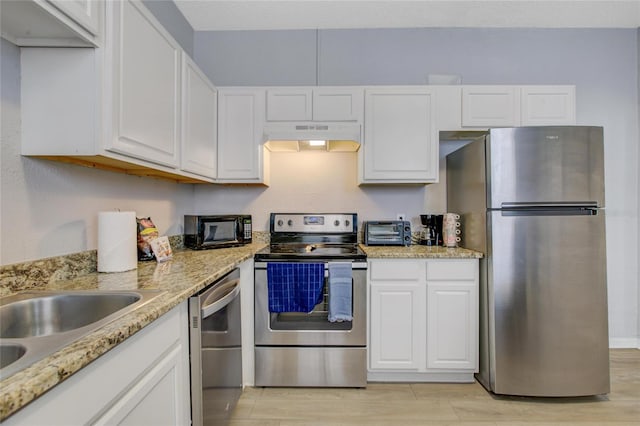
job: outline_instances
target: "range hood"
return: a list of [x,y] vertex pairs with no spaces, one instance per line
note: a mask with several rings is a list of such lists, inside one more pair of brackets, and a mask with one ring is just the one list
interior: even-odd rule
[[274,152],[293,152],[315,150],[333,152],[354,152],[359,149],[361,140],[361,125],[357,123],[280,123],[267,123],[264,128],[264,137],[265,147]]

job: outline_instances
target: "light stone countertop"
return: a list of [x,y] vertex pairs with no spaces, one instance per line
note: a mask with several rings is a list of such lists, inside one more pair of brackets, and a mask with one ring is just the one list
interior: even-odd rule
[[[46,392],[117,345],[246,260],[252,258],[255,252],[264,247],[265,243],[254,243],[242,247],[197,251],[185,249],[175,250],[172,259],[164,263],[150,262],[138,262],[137,270],[119,273],[91,273],[72,279],[47,282],[36,288],[29,286],[27,290],[115,290],[158,289],[166,292],[148,303],[123,316],[49,356],[10,376],[0,382],[0,422]],[[11,292],[21,291],[12,285]]]
[[370,259],[382,258],[389,259],[396,258],[400,259],[405,258],[421,258],[425,259],[434,258],[440,259],[453,258],[476,258],[478,259],[483,257],[483,253],[468,249],[462,248],[447,248],[439,246],[412,245],[407,247],[403,246],[368,246],[361,244],[360,246]]
[[[245,260],[251,259],[256,252],[268,244],[260,242],[255,242],[245,246],[233,248],[197,251],[185,249],[174,250],[173,258],[166,263],[138,262],[137,270],[119,273],[102,273],[92,272],[71,279],[49,280],[36,287],[32,284],[21,286],[19,282],[6,278],[2,294],[7,295],[23,290],[113,290],[158,289],[166,292],[155,299],[56,352],[50,356],[0,381],[0,422],[131,336],[197,292],[236,267]],[[481,258],[482,253],[461,248],[449,249],[441,247],[414,246],[406,247],[377,247],[360,245],[370,258]]]

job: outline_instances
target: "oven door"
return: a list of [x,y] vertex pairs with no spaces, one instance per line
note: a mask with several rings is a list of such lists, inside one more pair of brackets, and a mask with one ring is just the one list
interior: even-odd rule
[[353,321],[333,322],[328,322],[328,301],[327,294],[328,268],[325,264],[325,281],[323,301],[317,305],[310,313],[292,312],[276,313],[268,312],[267,262],[255,262],[255,345],[336,346],[366,346],[366,270],[367,266],[366,262],[353,262],[352,285]]

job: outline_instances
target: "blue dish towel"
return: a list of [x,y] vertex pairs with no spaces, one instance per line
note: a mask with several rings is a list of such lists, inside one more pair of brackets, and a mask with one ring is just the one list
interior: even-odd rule
[[283,312],[311,312],[316,304],[320,303],[323,298],[324,276],[324,263],[286,263],[274,262],[267,264],[268,299],[270,312],[278,313]]
[[329,300],[328,319],[330,322],[353,321],[352,310],[352,266],[351,262],[329,262],[328,265],[329,272],[328,289]]

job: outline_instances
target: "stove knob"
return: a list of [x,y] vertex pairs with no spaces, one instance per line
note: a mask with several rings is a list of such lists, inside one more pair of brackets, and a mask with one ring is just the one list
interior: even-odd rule
[[335,220],[334,222],[334,226],[338,227],[340,225],[340,221],[339,220]]
[[287,225],[291,227],[293,225],[293,221],[291,220],[292,219],[288,220]]
[[350,226],[350,222],[349,220],[345,220],[345,226],[348,227]]
[[278,220],[277,223],[278,227],[282,227],[283,226],[283,222],[282,220]]

